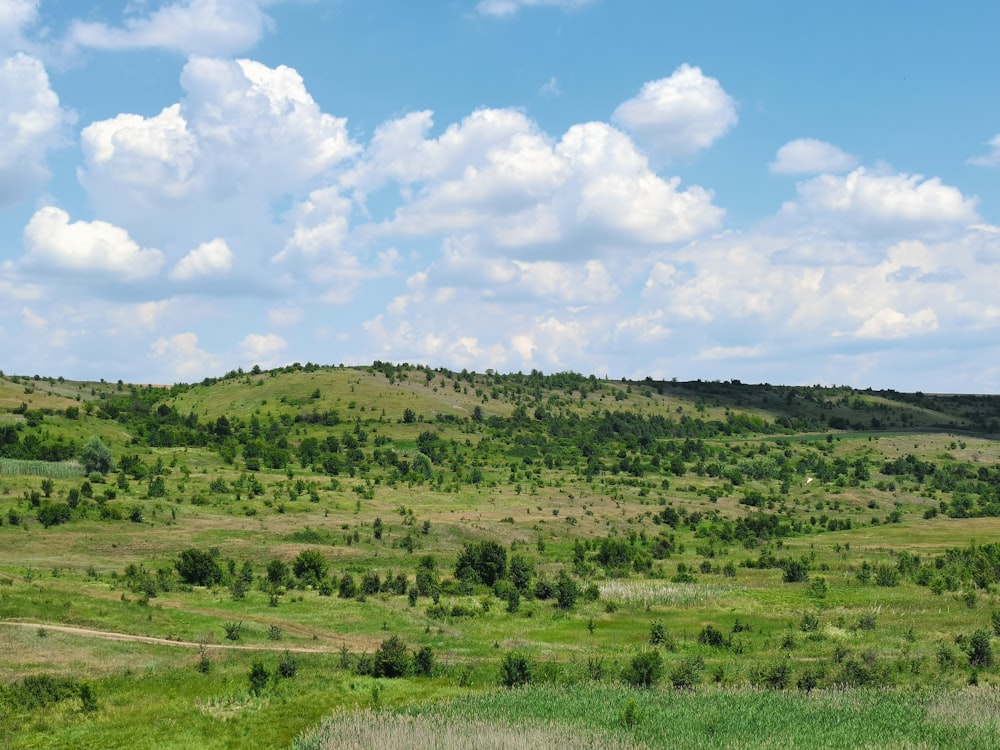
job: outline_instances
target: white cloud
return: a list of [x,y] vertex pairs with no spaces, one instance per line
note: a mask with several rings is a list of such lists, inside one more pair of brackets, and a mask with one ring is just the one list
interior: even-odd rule
[[880,236],[885,233],[939,233],[964,228],[978,220],[976,209],[977,198],[964,196],[957,188],[943,184],[938,178],[925,179],[921,176],[902,173],[876,173],[860,167],[844,176],[822,175],[797,185],[798,199],[782,207],[781,217],[808,226],[821,226],[841,236]]
[[133,281],[157,275],[163,263],[163,255],[159,250],[140,247],[124,229],[103,221],[86,222],[82,221],[71,223],[68,213],[56,207],[45,207],[35,213],[24,231],[27,252],[25,262],[28,267],[36,267],[59,273],[76,273],[110,275],[124,281]]
[[47,181],[49,174],[46,164],[46,152],[67,142],[67,127],[75,118],[60,107],[58,96],[52,91],[46,71],[40,61],[23,53],[18,53],[11,57],[0,60],[0,207],[25,197]]
[[566,10],[575,10],[588,4],[594,0],[480,0],[476,6],[476,10],[483,15],[497,17],[509,17],[517,14],[521,8],[526,8],[547,6],[556,7]]
[[989,153],[982,156],[970,158],[968,161],[969,164],[981,166],[1000,166],[1000,134],[996,134],[988,143],[991,149]]
[[428,140],[423,136],[431,122],[428,112],[404,118],[379,129],[366,162],[351,178],[355,185],[375,186],[389,176],[416,188],[403,190],[404,202],[390,221],[368,231],[384,236],[474,233],[481,247],[504,248],[505,252],[537,257],[539,253],[593,255],[603,246],[675,242],[685,240],[717,226],[723,212],[712,204],[712,193],[696,186],[681,191],[678,178],[666,180],[654,173],[628,136],[605,123],[595,122],[573,126],[555,143],[522,113],[511,110],[480,110],[445,131],[439,139]]
[[303,319],[304,313],[301,308],[293,305],[288,305],[283,307],[273,308],[268,311],[268,322],[273,326],[289,326],[297,324]]
[[0,5],[0,55],[19,48],[23,45],[22,32],[37,20],[39,0],[5,0]]
[[632,133],[638,142],[656,157],[667,160],[692,155],[709,147],[737,123],[736,103],[715,79],[704,75],[700,68],[683,64],[669,77],[645,83],[637,96],[621,104],[614,112],[613,121]]
[[224,239],[217,238],[208,242],[201,244],[179,261],[169,274],[171,279],[182,281],[200,277],[223,274],[232,268],[233,254]]
[[864,322],[857,330],[856,335],[861,338],[890,339],[907,338],[935,331],[938,327],[938,319],[933,309],[929,308],[924,308],[908,315],[891,308],[882,308]]
[[147,15],[126,18],[120,28],[101,23],[78,21],[71,26],[70,37],[79,46],[109,50],[159,48],[187,55],[230,55],[249,49],[255,45],[272,25],[272,21],[262,10],[260,0],[179,0],[161,7]]
[[222,361],[220,357],[200,348],[197,333],[185,332],[166,337],[160,337],[150,345],[150,356],[155,361],[158,372],[169,371],[175,379],[188,381],[202,377],[207,373],[220,370]]
[[549,97],[557,97],[561,95],[561,88],[558,79],[553,75],[547,82],[540,87],[539,92],[542,96]]
[[258,364],[262,367],[269,368],[282,364],[275,359],[288,348],[287,342],[279,335],[272,333],[266,334],[249,334],[242,341],[240,347],[240,355],[243,361],[248,364]]
[[850,170],[857,166],[858,161],[856,157],[843,151],[830,143],[810,138],[800,138],[787,143],[777,150],[775,161],[768,165],[772,173],[793,175],[797,174],[842,173]]
[[81,134],[82,145],[89,172],[81,175],[93,193],[109,182],[108,192],[120,191],[149,210],[160,209],[193,193],[203,186],[203,180],[196,172],[201,155],[196,137],[188,128],[178,103],[165,108],[158,116],[147,118],[132,114],[121,114],[112,119],[95,122],[84,128]]

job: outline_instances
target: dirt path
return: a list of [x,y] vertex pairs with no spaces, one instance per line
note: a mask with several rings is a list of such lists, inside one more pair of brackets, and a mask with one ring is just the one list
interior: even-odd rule
[[209,650],[283,651],[307,654],[335,654],[336,650],[328,648],[313,648],[273,645],[253,645],[202,643],[177,639],[155,637],[105,631],[79,627],[40,623],[0,621],[0,626],[17,627],[63,633],[85,637],[196,649],[204,647]]

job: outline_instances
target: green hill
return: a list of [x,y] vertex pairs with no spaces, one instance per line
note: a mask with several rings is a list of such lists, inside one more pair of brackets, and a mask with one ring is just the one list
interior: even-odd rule
[[[990,650],[1000,623],[995,593],[1000,571],[1000,397],[710,382],[612,381],[571,373],[473,373],[376,362],[370,367],[293,366],[165,387],[4,375],[0,381],[0,634],[7,646],[0,662],[0,733],[9,747],[225,747],[242,742],[281,748],[334,710],[467,699],[516,677],[541,686],[650,683],[655,689],[813,691],[882,688],[931,691],[937,699],[971,680],[985,686],[999,681]],[[960,728],[970,747],[988,745],[999,724]],[[92,451],[107,448],[114,463],[110,472],[92,471]],[[627,723],[599,729],[620,740]],[[878,734],[890,744],[919,739]]]

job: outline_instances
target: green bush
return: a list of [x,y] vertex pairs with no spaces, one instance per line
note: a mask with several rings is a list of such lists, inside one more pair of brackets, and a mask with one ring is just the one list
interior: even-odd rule
[[527,656],[518,652],[507,652],[501,660],[499,681],[502,686],[510,688],[531,684],[533,677],[533,670],[532,665]]
[[623,671],[622,678],[626,683],[635,688],[649,688],[655,686],[662,678],[664,667],[662,658],[658,650],[644,650],[634,656]]
[[405,645],[398,636],[394,635],[383,641],[374,654],[373,675],[377,677],[395,678],[404,676],[410,671],[411,657]]

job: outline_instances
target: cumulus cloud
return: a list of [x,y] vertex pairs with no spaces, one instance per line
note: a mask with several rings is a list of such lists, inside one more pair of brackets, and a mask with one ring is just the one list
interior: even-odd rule
[[0,5],[0,54],[20,48],[23,43],[22,37],[23,31],[37,20],[39,0],[5,0]]
[[938,328],[938,320],[933,308],[924,308],[908,315],[891,308],[883,308],[867,319],[856,331],[856,335],[861,338],[889,339],[906,338],[934,331]]
[[47,181],[49,174],[46,164],[47,151],[66,143],[67,127],[75,118],[61,107],[58,97],[50,87],[49,78],[41,62],[33,57],[22,53],[0,60],[0,208],[27,196]]
[[110,183],[134,201],[139,202],[149,210],[159,209],[189,195],[203,186],[203,177],[197,173],[197,165],[201,156],[198,142],[181,113],[181,105],[175,104],[163,109],[157,116],[146,118],[132,114],[121,114],[112,119],[95,122],[83,129],[81,139],[85,158],[91,174],[84,175],[93,193],[102,182]]
[[805,174],[832,173],[836,174],[846,172],[857,166],[858,159],[827,142],[810,138],[800,138],[787,143],[778,149],[775,160],[769,166],[771,173],[792,175]]
[[637,96],[621,104],[614,112],[613,121],[632,133],[638,142],[654,156],[668,161],[680,157],[692,155],[709,147],[737,123],[736,103],[716,79],[705,75],[699,67],[683,64],[669,77],[645,83]]
[[161,7],[146,15],[137,15],[126,18],[121,26],[117,27],[98,22],[76,21],[70,29],[70,40],[83,47],[108,50],[159,48],[187,55],[232,55],[253,47],[272,26],[272,21],[262,9],[260,0],[178,0]]
[[968,161],[969,164],[981,166],[1000,166],[1000,134],[998,134],[987,143],[990,148],[990,152],[982,156],[970,158]]
[[300,190],[313,179],[358,150],[346,133],[345,121],[323,113],[308,92],[298,72],[286,67],[271,68],[254,61],[193,58],[186,64],[180,80],[187,94],[183,101],[169,106],[152,119],[129,114],[91,124],[81,134],[87,167],[80,176],[91,197],[107,211],[114,211],[124,199],[148,215],[161,211],[165,200],[170,207],[180,199],[217,202],[242,197],[267,200]]
[[198,335],[190,331],[166,337],[160,337],[150,345],[150,356],[156,363],[156,367],[162,372],[170,372],[172,376],[182,381],[188,381],[202,377],[207,373],[221,369],[222,361],[220,357],[200,348]]
[[522,113],[512,110],[479,110],[434,139],[424,137],[431,122],[428,112],[389,123],[376,134],[370,155],[352,178],[353,184],[370,188],[389,175],[406,185],[403,204],[391,219],[372,231],[388,236],[475,233],[482,247],[504,248],[504,252],[536,257],[572,251],[576,256],[596,254],[602,245],[680,242],[717,226],[723,211],[712,204],[712,193],[696,186],[681,191],[679,178],[663,179],[654,172],[628,135],[605,123],[594,122],[571,127],[558,141],[550,138]]
[[851,236],[891,233],[932,234],[963,228],[977,221],[977,198],[964,196],[957,188],[943,184],[940,179],[902,173],[878,173],[860,167],[843,176],[822,175],[797,185],[798,200],[783,205],[781,217],[808,225],[823,226],[836,234]]
[[225,241],[219,238],[201,244],[180,260],[170,272],[170,278],[179,281],[183,281],[206,276],[218,275],[226,272],[232,267],[233,259],[233,254]]
[[134,281],[156,275],[164,262],[163,255],[158,249],[140,247],[124,229],[103,221],[71,222],[68,213],[56,207],[45,207],[36,212],[26,227],[24,234],[27,251],[25,262],[28,267],[40,268],[57,273],[78,273],[111,276],[123,281]]
[[266,334],[248,334],[240,344],[240,355],[246,364],[258,364],[262,367],[269,368],[282,364],[275,358],[288,348],[287,342],[279,335],[272,333]]
[[515,15],[523,8],[539,7],[546,6],[556,7],[566,10],[575,10],[588,4],[594,0],[480,0],[476,6],[476,11],[482,15],[496,17],[509,17]]

